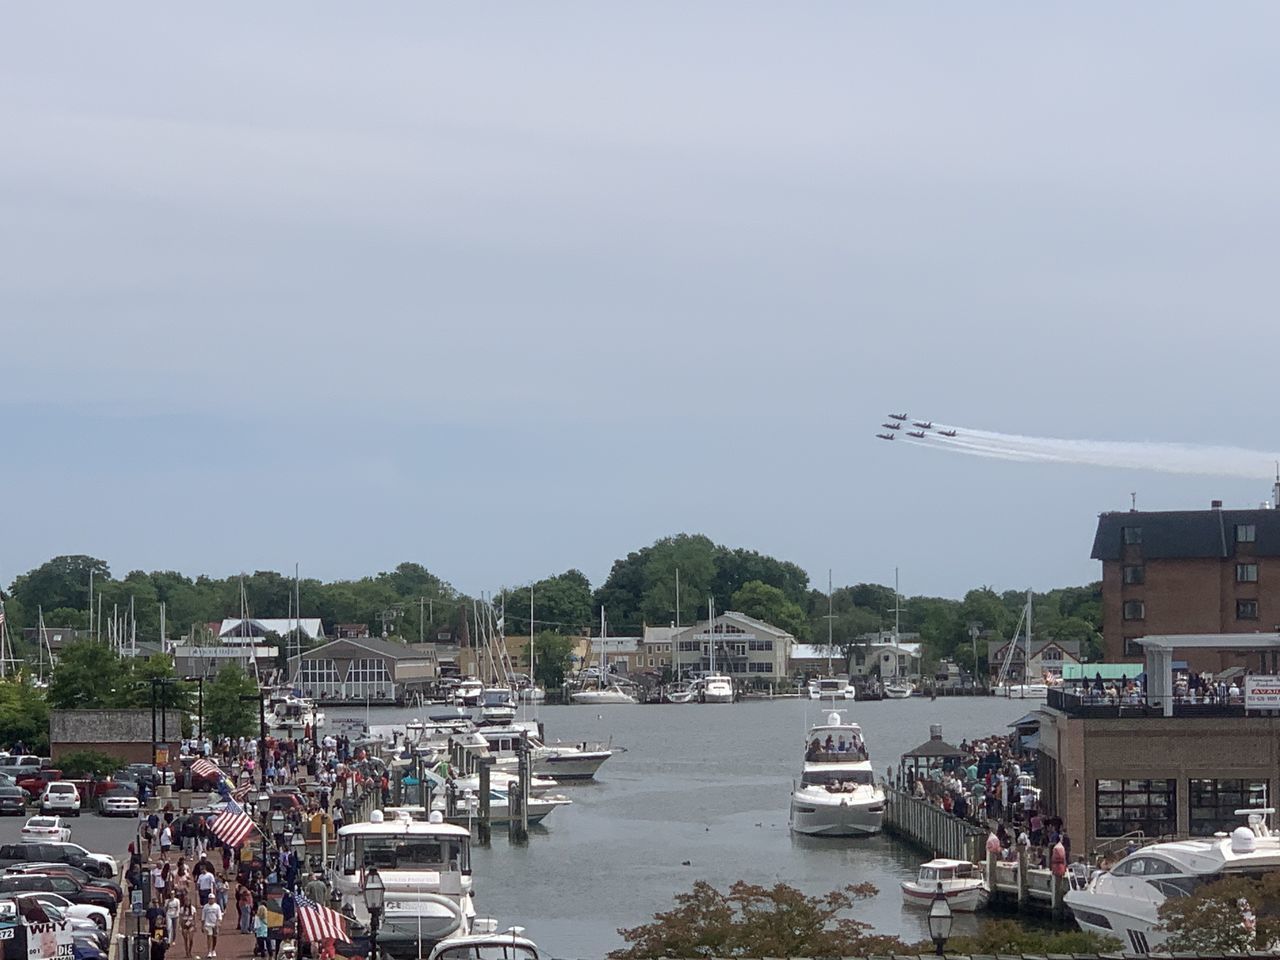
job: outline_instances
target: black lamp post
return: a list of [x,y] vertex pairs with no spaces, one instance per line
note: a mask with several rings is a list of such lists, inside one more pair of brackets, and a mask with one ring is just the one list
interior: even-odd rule
[[928,926],[930,935],[936,947],[936,953],[939,957],[944,955],[945,945],[951,933],[953,919],[952,910],[943,889],[939,881],[936,894],[931,902],[928,915]]
[[378,960],[377,937],[384,904],[385,886],[376,868],[370,868],[365,872],[363,895],[370,918],[370,960]]

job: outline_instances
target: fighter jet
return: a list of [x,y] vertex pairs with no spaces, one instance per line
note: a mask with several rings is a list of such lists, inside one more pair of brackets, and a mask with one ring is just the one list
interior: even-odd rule
[[955,437],[958,433],[954,430],[938,430],[939,435],[947,437]]
[[882,423],[881,427],[892,430],[900,430],[902,427],[902,423],[895,421]]
[[885,440],[891,441],[895,439],[895,435],[891,433],[877,433],[875,437]]
[[932,428],[932,421],[912,421],[914,426],[922,429],[927,430]]
[[891,413],[887,416],[891,419],[899,421],[906,421],[909,417],[904,413]]
[[921,431],[908,431],[906,435],[915,438],[923,439],[926,435],[922,429]]

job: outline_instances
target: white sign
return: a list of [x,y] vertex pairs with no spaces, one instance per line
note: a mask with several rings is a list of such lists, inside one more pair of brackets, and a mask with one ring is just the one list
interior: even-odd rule
[[73,933],[69,923],[64,921],[27,922],[27,960],[55,960],[73,957]]
[[1280,709],[1280,676],[1268,675],[1250,675],[1245,677],[1244,685],[1245,709]]

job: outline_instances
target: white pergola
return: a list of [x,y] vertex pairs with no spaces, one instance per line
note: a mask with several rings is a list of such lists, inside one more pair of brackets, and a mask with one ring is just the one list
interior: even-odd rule
[[1147,680],[1147,702],[1162,704],[1164,716],[1172,716],[1174,705],[1173,661],[1175,650],[1204,649],[1223,649],[1257,651],[1269,651],[1280,650],[1280,633],[1249,633],[1245,634],[1209,634],[1155,635],[1138,638],[1134,641],[1144,648]]

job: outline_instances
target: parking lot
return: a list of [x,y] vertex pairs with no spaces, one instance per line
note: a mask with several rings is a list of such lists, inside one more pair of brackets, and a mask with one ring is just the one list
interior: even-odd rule
[[[78,817],[65,818],[71,828],[71,841],[78,844],[95,853],[109,854],[121,863],[127,863],[127,847],[136,834],[137,820],[132,817],[106,818],[87,812]],[[27,817],[0,817],[0,843],[21,842],[21,829]],[[36,815],[38,811],[33,807],[28,812],[28,816]]]

